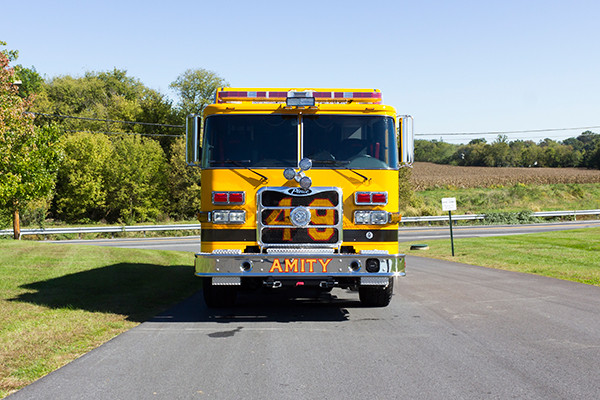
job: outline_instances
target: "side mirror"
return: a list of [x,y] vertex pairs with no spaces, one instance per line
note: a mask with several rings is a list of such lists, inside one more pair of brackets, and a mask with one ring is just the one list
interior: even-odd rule
[[413,121],[413,117],[409,115],[404,115],[402,116],[398,116],[398,127],[400,143],[399,142],[400,148],[400,165],[411,165],[414,161],[414,144]]
[[199,166],[201,161],[201,149],[200,145],[201,135],[201,117],[198,115],[189,115],[186,120],[186,163],[191,166]]

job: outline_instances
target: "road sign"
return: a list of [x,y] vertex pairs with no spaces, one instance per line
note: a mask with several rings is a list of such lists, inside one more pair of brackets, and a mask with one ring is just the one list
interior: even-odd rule
[[456,211],[457,207],[456,204],[456,198],[442,198],[442,211]]
[[456,198],[442,198],[442,210],[444,211],[448,211],[449,217],[449,221],[450,233],[452,252],[452,256],[454,256],[455,255],[454,248],[453,233],[452,224],[452,216],[451,212],[456,210],[457,209],[456,202]]

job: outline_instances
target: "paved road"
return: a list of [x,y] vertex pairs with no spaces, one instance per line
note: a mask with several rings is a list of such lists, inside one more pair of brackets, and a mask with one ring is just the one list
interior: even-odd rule
[[361,308],[355,293],[334,289],[331,297],[316,301],[288,301],[282,298],[244,297],[244,306],[217,312],[209,311],[203,305],[199,293],[166,313],[129,331],[15,394],[9,399],[299,399],[357,399],[378,398],[403,399],[600,399],[600,288],[547,278],[409,256],[409,275],[402,280],[390,306],[382,309]]
[[[454,227],[453,233],[456,238],[495,236],[547,232],[552,231],[596,227],[600,227],[600,220],[584,221],[522,225],[490,226],[462,226]],[[119,247],[153,249],[200,252],[200,240],[198,236],[193,237],[161,238],[117,239],[87,240],[67,240],[55,241],[59,243],[64,243]],[[402,227],[399,231],[399,241],[421,243],[427,240],[449,238],[449,227]]]

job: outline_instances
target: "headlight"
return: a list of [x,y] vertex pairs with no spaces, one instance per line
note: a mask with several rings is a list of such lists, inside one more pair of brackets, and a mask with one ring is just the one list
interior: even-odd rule
[[363,210],[355,211],[354,216],[354,223],[357,224],[382,225],[388,223],[388,211],[373,210],[369,211]]
[[213,210],[212,213],[212,223],[219,224],[241,224],[245,223],[245,211],[241,210]]

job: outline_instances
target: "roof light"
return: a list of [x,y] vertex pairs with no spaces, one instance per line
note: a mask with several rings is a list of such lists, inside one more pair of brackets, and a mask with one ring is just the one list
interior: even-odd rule
[[336,90],[318,89],[314,90],[278,89],[270,90],[262,88],[223,88],[218,90],[216,99],[218,103],[251,102],[286,103],[287,106],[310,107],[315,105],[315,103],[364,103],[381,104],[382,100],[382,95],[379,90],[371,89],[340,89]]
[[304,92],[296,91],[289,91],[286,100],[286,105],[290,107],[292,106],[305,107],[315,106],[315,99],[313,95],[313,91],[302,91]]

